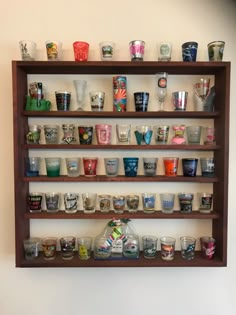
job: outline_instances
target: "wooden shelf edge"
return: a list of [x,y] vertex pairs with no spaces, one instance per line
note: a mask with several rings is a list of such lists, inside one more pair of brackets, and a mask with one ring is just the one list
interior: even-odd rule
[[81,260],[78,258],[78,254],[76,251],[73,260],[63,260],[60,252],[57,252],[57,256],[55,260],[49,261],[44,260],[41,255],[37,258],[33,260],[24,260],[20,262],[21,263],[15,267],[24,267],[28,268],[39,267],[93,267],[97,268],[104,267],[164,267],[223,267],[227,265],[219,258],[215,256],[212,260],[208,260],[202,257],[200,252],[196,252],[193,260],[188,261],[183,259],[179,251],[175,251],[175,257],[173,261],[163,261],[160,256],[160,252],[157,253],[157,258],[153,259],[145,259],[141,251],[139,259],[116,259],[100,260],[96,260],[92,257],[86,261]]
[[34,213],[26,212],[23,216],[27,219],[111,219],[115,217],[118,218],[141,219],[219,219],[220,217],[219,213],[214,211],[210,213],[201,213],[195,210],[190,213],[182,213],[179,211],[175,211],[171,214],[167,214],[163,213],[159,210],[154,213],[146,213],[139,211],[136,213],[130,213],[126,211],[122,214],[117,214],[112,211],[108,213],[101,213],[99,210],[92,214],[86,214],[79,210],[79,212],[71,214],[66,213],[61,210],[56,213],[49,213],[45,211],[38,213]]
[[20,69],[30,74],[101,74],[108,74],[113,75],[122,73],[132,75],[154,75],[158,72],[165,71],[172,75],[182,75],[180,74],[196,75],[200,74],[213,75],[225,69],[230,67],[230,62],[212,62],[206,61],[190,62],[172,61],[168,62],[152,61],[133,62],[131,61],[112,61],[108,62],[98,61],[77,62],[73,61],[18,61],[12,60],[12,66]]
[[82,118],[117,118],[147,118],[195,118],[193,119],[200,118],[206,119],[219,117],[220,113],[218,112],[194,111],[164,111],[162,112],[158,111],[136,112],[135,111],[131,112],[124,112],[102,111],[101,112],[83,111],[27,111],[26,110],[22,112],[22,116],[31,117],[52,117],[77,118],[75,117]]
[[122,145],[117,144],[105,145],[93,144],[89,145],[73,144],[23,144],[22,147],[24,149],[38,149],[36,150],[45,149],[53,149],[72,150],[76,149],[77,150],[117,150],[115,149],[122,150],[135,150],[139,151],[158,150],[165,150],[182,151],[180,150],[187,151],[214,151],[218,150],[222,147],[218,145],[191,145],[187,144],[181,145],[173,145],[169,144],[163,145],[160,144],[156,145],[138,145],[134,144]]
[[34,176],[36,177],[31,176],[22,178],[24,182],[185,182],[208,183],[213,183],[218,182],[218,177],[208,177],[198,176],[194,177],[176,176],[171,177],[171,176],[158,175],[156,176],[150,176],[150,177],[139,175],[135,177],[129,177],[120,175],[115,177],[109,177],[105,175],[99,175],[92,177],[87,177],[83,175],[76,177],[70,177],[62,175],[57,177],[49,177],[45,175],[40,176]]

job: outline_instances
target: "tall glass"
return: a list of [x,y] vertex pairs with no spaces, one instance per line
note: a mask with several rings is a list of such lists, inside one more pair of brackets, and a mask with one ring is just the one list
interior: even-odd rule
[[83,109],[85,98],[85,93],[87,85],[87,81],[85,80],[73,80],[74,85],[76,93],[76,98],[78,106],[77,110],[79,111],[83,111],[85,109]]
[[168,73],[164,72],[161,72],[156,74],[157,86],[157,96],[159,104],[159,111],[164,111],[164,103],[167,93],[167,83]]

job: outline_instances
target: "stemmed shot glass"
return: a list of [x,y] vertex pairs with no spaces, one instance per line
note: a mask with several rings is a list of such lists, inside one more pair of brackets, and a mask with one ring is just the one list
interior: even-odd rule
[[156,74],[157,86],[157,96],[159,104],[159,111],[165,111],[164,107],[164,103],[167,93],[167,83],[168,73],[165,72],[161,72]]
[[73,80],[74,85],[76,93],[76,98],[78,106],[77,111],[82,111],[85,109],[83,109],[85,98],[85,93],[87,85],[87,81],[85,80]]

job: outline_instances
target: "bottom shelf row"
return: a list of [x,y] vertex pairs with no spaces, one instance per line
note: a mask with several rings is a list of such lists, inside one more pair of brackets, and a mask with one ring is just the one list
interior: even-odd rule
[[[59,240],[55,237],[48,237],[41,240],[38,238],[32,238],[24,240],[24,249],[25,259],[33,261],[38,259],[42,256],[45,261],[52,262],[57,258],[58,254],[65,261],[69,261],[76,258],[83,261],[88,261],[93,258],[95,260],[139,260],[141,252],[141,246],[143,250],[143,257],[148,260],[153,260],[160,259],[167,262],[171,262],[175,259],[176,251],[176,239],[168,236],[164,236],[160,238],[160,252],[158,252],[158,238],[153,235],[146,235],[142,237],[142,242],[140,242],[139,236],[135,234],[124,234],[119,227],[114,227],[111,233],[97,236],[94,240],[93,255],[92,254],[92,245],[93,241],[92,237],[78,237],[76,243],[76,237],[70,236],[61,237]],[[191,261],[195,259],[196,238],[189,236],[182,236],[180,239],[181,256],[183,260]],[[209,236],[200,237],[200,245],[202,258],[209,260],[213,259],[215,252],[216,243],[214,238]],[[60,251],[58,251],[58,246],[60,243]]]
[[41,252],[37,258],[37,259],[25,260],[21,263],[21,267],[220,267],[224,266],[223,261],[216,256],[212,259],[207,259],[203,257],[201,251],[196,251],[195,254],[194,259],[190,260],[183,259],[180,251],[176,251],[173,261],[165,261],[160,258],[160,254],[158,251],[156,259],[148,259],[144,258],[143,252],[140,252],[139,259],[127,259],[123,258],[109,259],[104,260],[100,259],[94,259],[93,253],[91,253],[91,258],[88,260],[84,260],[78,259],[78,252],[75,252],[74,257],[70,260],[63,260],[61,252],[57,252],[54,260],[45,260]]

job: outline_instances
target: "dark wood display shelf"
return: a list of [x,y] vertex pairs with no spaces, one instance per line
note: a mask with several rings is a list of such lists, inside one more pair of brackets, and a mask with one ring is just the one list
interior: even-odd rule
[[111,145],[104,145],[96,144],[88,145],[72,144],[74,145],[66,144],[23,144],[23,149],[58,149],[67,150],[71,149],[82,150],[134,150],[142,151],[151,150],[169,150],[178,151],[182,150],[191,151],[215,151],[220,149],[221,147],[218,145],[187,145],[189,144],[181,145],[168,145],[170,144],[164,145],[115,145],[117,144]]
[[224,266],[224,264],[219,257],[215,257],[211,260],[206,259],[202,257],[200,252],[196,251],[194,260],[185,260],[181,257],[181,253],[178,251],[176,251],[174,260],[170,261],[165,261],[161,259],[160,252],[157,253],[157,258],[153,259],[145,259],[141,251],[139,259],[123,259],[125,258],[118,259],[96,260],[92,257],[88,260],[81,260],[78,258],[78,254],[76,251],[73,260],[63,260],[60,252],[57,253],[55,260],[48,261],[43,258],[41,253],[39,257],[33,260],[23,260],[20,267],[219,267]]
[[138,112],[118,112],[104,111],[100,112],[84,111],[23,111],[23,115],[27,117],[42,117],[75,118],[115,118],[113,119],[122,118],[177,118],[175,119],[182,118],[193,118],[210,119],[219,116],[219,112],[214,112],[192,111],[160,111]]
[[122,214],[117,214],[112,211],[108,213],[101,213],[99,210],[94,213],[90,214],[83,213],[82,209],[76,213],[70,214],[63,212],[65,211],[60,211],[56,213],[49,213],[45,211],[38,213],[34,213],[26,212],[24,217],[30,219],[111,219],[114,217],[118,218],[141,219],[219,219],[220,217],[219,213],[213,211],[210,213],[201,213],[198,211],[193,211],[190,213],[182,213],[179,211],[175,211],[171,214],[167,214],[163,213],[159,210],[154,213],[144,213],[143,211],[139,211],[136,213],[130,213],[126,211]]
[[28,74],[61,74],[59,75],[68,74],[96,74],[105,75],[123,74],[138,75],[154,75],[158,72],[168,72],[169,75],[211,75],[222,74],[228,63],[226,62],[167,62],[149,61],[141,62],[119,61],[104,62],[98,61],[79,62],[71,61],[13,61],[13,66],[15,65],[24,72]]
[[208,177],[198,176],[194,177],[176,176],[167,176],[161,175],[146,177],[148,176],[141,175],[134,177],[129,177],[120,175],[115,177],[109,177],[105,175],[99,175],[92,177],[82,175],[77,177],[70,177],[66,176],[50,177],[43,175],[44,176],[28,177],[24,177],[23,180],[25,182],[182,182],[205,183],[214,183],[218,182],[218,177]]
[[[227,229],[228,207],[228,176],[229,140],[230,62],[168,62],[148,61],[142,62],[120,61],[105,62],[97,61],[82,62],[68,61],[12,61],[13,98],[14,153],[15,221],[16,267],[165,267],[185,267],[189,266],[216,267],[227,265]],[[211,221],[211,234],[216,240],[216,257],[212,260],[203,259],[198,252],[195,259],[191,261],[182,260],[178,251],[174,260],[170,262],[162,261],[158,252],[158,259],[148,260],[141,257],[136,260],[106,260],[102,261],[91,259],[87,261],[80,261],[77,255],[72,261],[64,261],[58,252],[58,257],[53,261],[46,261],[42,258],[30,261],[24,259],[23,240],[28,238],[32,235],[30,221],[34,219],[110,219],[113,215],[97,213],[89,215],[81,213],[69,214],[61,212],[54,214],[50,214],[43,212],[38,214],[26,213],[29,188],[38,182],[47,183],[76,183],[95,182],[99,183],[132,182],[170,182],[205,183],[211,186],[213,194],[213,202],[215,211],[209,214],[202,214],[197,211],[187,214],[178,213],[177,211],[170,215],[164,214],[160,212],[152,214],[141,213],[116,215],[120,218],[149,219],[207,219]],[[111,79],[115,75],[130,75],[128,80],[132,80],[132,76],[153,76],[159,72],[167,72],[169,76],[176,74],[181,81],[181,76],[214,76],[214,82],[216,97],[214,103],[214,112],[177,111],[151,112],[128,112],[120,113],[111,111],[95,112],[86,111],[82,112],[74,111],[63,112],[57,111],[50,111],[46,112],[25,110],[26,96],[28,92],[28,75],[49,75],[52,79],[58,75],[109,75]],[[186,119],[193,123],[193,119],[211,120],[215,129],[216,145],[114,145],[82,145],[78,144],[74,145],[57,144],[53,145],[33,145],[25,144],[25,136],[28,131],[29,119],[34,117],[42,120],[46,118],[54,122],[62,118],[67,119],[78,118],[78,125],[84,118],[95,119],[101,118],[118,119],[129,119],[133,118],[137,120],[153,119],[160,120],[166,118],[176,120]],[[130,178],[124,176],[108,177],[101,175],[91,178],[82,175],[76,178],[61,176],[56,178],[44,176],[34,177],[24,177],[24,160],[32,150],[56,150],[71,150],[86,150],[88,155],[93,149],[98,157],[101,150],[106,152],[118,150],[123,151],[128,150],[144,152],[166,150],[172,155],[178,155],[178,151],[195,152],[200,156],[201,152],[213,155],[215,160],[215,177],[211,178],[199,176],[192,178],[180,176],[170,178],[163,175],[159,175],[152,177],[139,176]]]

